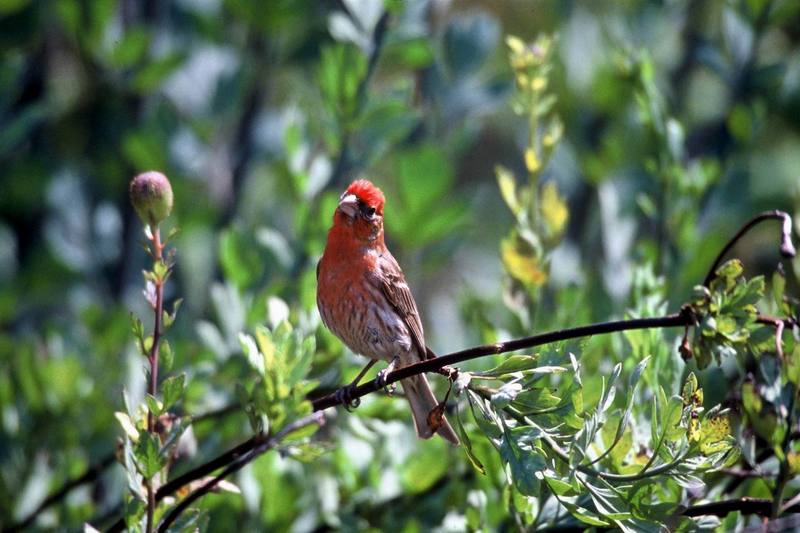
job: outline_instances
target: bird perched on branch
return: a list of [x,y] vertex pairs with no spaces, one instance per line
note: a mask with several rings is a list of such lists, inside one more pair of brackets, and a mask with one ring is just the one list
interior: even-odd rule
[[[389,366],[378,373],[376,380],[380,386],[385,386],[386,375],[391,371],[435,356],[425,343],[423,329],[415,301],[397,262],[385,245],[384,238],[383,215],[385,199],[381,190],[364,179],[354,181],[341,196],[334,215],[326,246],[317,268],[317,304],[324,324],[353,351],[372,359],[351,384],[341,390],[343,402],[348,405],[352,391],[368,369],[380,360],[389,361]],[[423,373],[400,381],[410,405],[418,437],[429,438],[435,433],[457,445],[458,438],[444,416],[431,415],[439,405]]]

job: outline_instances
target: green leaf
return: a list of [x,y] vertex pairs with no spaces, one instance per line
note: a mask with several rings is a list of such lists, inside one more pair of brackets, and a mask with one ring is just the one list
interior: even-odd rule
[[257,371],[259,375],[264,376],[266,371],[264,357],[260,352],[253,337],[244,333],[239,333],[239,340],[242,351],[253,369]]
[[800,383],[800,343],[796,343],[791,353],[789,354],[785,354],[784,368],[784,372],[787,380],[794,384],[796,388]]
[[288,443],[294,441],[298,441],[303,440],[311,436],[319,429],[320,425],[317,423],[312,423],[288,433],[284,436],[283,441]]
[[178,297],[173,304],[173,309],[172,313],[169,313],[165,310],[163,310],[162,323],[165,328],[168,328],[172,326],[174,322],[183,299]]
[[179,533],[192,533],[207,530],[204,525],[207,521],[205,512],[198,509],[190,508],[181,513],[181,514],[170,527],[168,531]]
[[731,283],[743,273],[744,269],[740,259],[732,259],[727,261],[716,270],[716,277],[723,280],[727,283]]
[[498,378],[506,375],[531,369],[536,367],[538,358],[536,355],[513,355],[503,360],[500,364],[490,370],[475,372],[472,375],[477,378]]
[[388,41],[381,57],[382,62],[389,64],[395,64],[397,69],[410,69],[414,70],[424,68],[430,65],[434,59],[434,50],[431,42],[423,38],[413,38],[406,40],[392,42]]
[[599,402],[596,409],[598,413],[605,413],[613,404],[616,392],[615,385],[620,375],[622,367],[621,363],[617,363],[612,371],[611,377],[609,378],[608,383],[603,382],[603,391]]
[[140,472],[145,478],[149,479],[159,471],[163,467],[162,459],[159,453],[160,447],[160,443],[157,436],[148,432],[142,432],[139,439],[134,448],[134,452],[137,466]]
[[475,469],[482,474],[486,476],[486,470],[483,464],[474,453],[473,450],[471,441],[464,427],[460,418],[460,409],[456,408],[455,424],[454,426],[459,438],[462,448],[465,452],[470,462]]
[[626,418],[623,417],[620,421],[614,440],[616,443],[609,453],[609,457],[612,463],[617,469],[621,468],[627,455],[633,446],[633,431],[629,423],[626,423]]
[[143,27],[133,27],[126,32],[121,39],[117,40],[111,54],[112,63],[115,67],[122,68],[129,67],[138,62],[144,57],[150,43],[150,33]]
[[174,72],[183,65],[187,54],[183,51],[176,51],[178,52],[168,54],[160,58],[156,58],[146,61],[142,68],[134,75],[133,85],[136,90],[142,93],[147,93],[155,89],[163,83]]
[[293,363],[287,377],[287,386],[293,387],[307,376],[312,363],[316,347],[316,340],[314,336],[307,336],[302,342],[300,346],[296,349],[299,355]]
[[522,208],[517,196],[515,179],[511,171],[501,165],[495,166],[495,171],[501,195],[513,214],[516,216],[520,213]]
[[[618,523],[633,517],[626,501],[615,491],[609,487],[602,487],[591,483],[582,475],[579,479],[588,492],[599,514],[605,518],[613,520]],[[622,530],[630,530],[623,526]]]
[[160,368],[163,373],[168,373],[172,369],[174,362],[174,353],[170,344],[165,338],[160,341],[159,354],[159,362]]
[[683,412],[683,402],[678,396],[670,398],[662,415],[662,428],[665,434],[665,438],[669,441],[674,441],[682,437],[686,434],[686,429],[680,425]]
[[421,119],[421,115],[418,111],[409,108],[406,99],[391,98],[387,99],[370,99],[354,125],[357,129],[358,139],[369,145],[368,161],[377,160],[390,149],[403,141],[418,125]]
[[366,58],[359,48],[348,43],[337,43],[336,45],[323,47],[321,52],[319,69],[317,78],[325,106],[341,126],[346,127],[356,114],[358,105],[357,96],[359,84],[366,74],[367,68]]
[[164,410],[167,410],[182,398],[186,385],[186,373],[181,373],[181,374],[174,376],[168,378],[162,382],[161,387],[164,404]]
[[145,400],[149,410],[153,415],[157,417],[161,415],[164,410],[164,407],[161,401],[160,402],[157,398],[150,394],[145,394]]
[[504,428],[504,436],[500,448],[500,454],[502,459],[510,466],[512,478],[514,482],[514,486],[523,494],[527,496],[538,496],[540,491],[540,482],[537,474],[546,468],[545,457],[534,451],[524,452],[519,448],[511,432]]
[[575,491],[572,485],[560,479],[553,477],[549,475],[544,475],[544,479],[547,484],[552,491],[559,496],[570,496],[575,495]]
[[169,275],[170,270],[166,263],[162,260],[158,260],[154,262],[153,268],[153,272],[156,281],[162,282],[166,281]]
[[559,502],[570,512],[570,514],[582,522],[591,526],[607,527],[611,524],[609,522],[604,520],[595,513],[587,509],[571,503],[567,501],[563,501]]
[[525,388],[517,395],[513,402],[514,407],[518,409],[524,414],[534,413],[540,411],[551,409],[560,404],[562,399],[552,394],[549,388],[536,388]]
[[[483,399],[471,390],[467,390],[470,403],[470,407],[475,421],[479,429],[489,438],[499,438],[502,434],[502,429],[498,427],[498,423],[490,410],[486,408]],[[477,407],[478,413],[474,412]]]
[[137,527],[146,510],[146,505],[141,499],[126,495],[123,507],[123,512],[125,519],[125,523],[130,531],[138,531]]
[[772,280],[772,297],[777,309],[782,310],[784,306],[784,296],[786,281],[785,276],[781,272],[777,271],[773,273]]
[[222,232],[220,239],[219,259],[226,279],[232,281],[237,288],[242,289],[249,287],[253,282],[261,276],[264,267],[264,263],[257,250],[254,239],[243,233],[231,227]]
[[431,440],[429,445],[418,448],[414,455],[414,460],[405,462],[400,472],[400,479],[403,487],[409,494],[418,494],[423,493],[429,489],[440,479],[447,474],[449,467],[448,461],[442,459],[442,454],[446,445],[442,439]]
[[[432,207],[442,208],[442,205],[437,205],[443,198],[447,196],[455,177],[451,162],[445,155],[440,147],[428,143],[418,148],[402,152],[397,156],[396,173],[396,178],[400,188],[400,198],[404,212],[403,216],[409,222],[414,221],[413,227],[420,229],[416,217],[423,216],[427,217],[436,211]],[[454,199],[449,197],[450,202]]]
[[134,336],[137,341],[137,345],[141,348],[143,347],[145,333],[144,332],[144,327],[143,323],[137,316],[130,312],[130,317],[132,325],[132,329]]
[[169,426],[169,430],[164,438],[161,447],[160,453],[163,462],[173,456],[172,450],[177,444],[180,438],[183,434],[191,425],[189,417],[183,418],[179,418],[175,417],[171,419],[171,426]]

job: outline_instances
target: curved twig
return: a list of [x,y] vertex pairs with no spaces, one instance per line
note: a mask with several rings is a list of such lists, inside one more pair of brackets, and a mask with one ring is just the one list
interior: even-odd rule
[[777,219],[781,219],[782,223],[780,247],[780,252],[784,257],[791,258],[795,257],[796,251],[791,238],[792,228],[792,219],[787,213],[779,210],[773,210],[760,213],[742,226],[723,248],[718,255],[712,264],[703,282],[703,286],[708,286],[715,277],[717,269],[726,255],[735,244],[751,229],[758,224],[767,220]]

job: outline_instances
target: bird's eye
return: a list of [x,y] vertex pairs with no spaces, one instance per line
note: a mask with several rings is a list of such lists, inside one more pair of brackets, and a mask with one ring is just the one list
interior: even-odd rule
[[367,216],[371,218],[372,217],[373,217],[376,211],[377,210],[373,207],[369,207],[366,211]]

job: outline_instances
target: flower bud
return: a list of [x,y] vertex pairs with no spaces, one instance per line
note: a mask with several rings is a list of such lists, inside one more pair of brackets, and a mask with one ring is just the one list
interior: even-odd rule
[[170,214],[173,204],[173,192],[169,181],[165,175],[157,171],[148,171],[134,177],[130,185],[130,195],[131,201],[138,215],[144,224],[155,227]]

